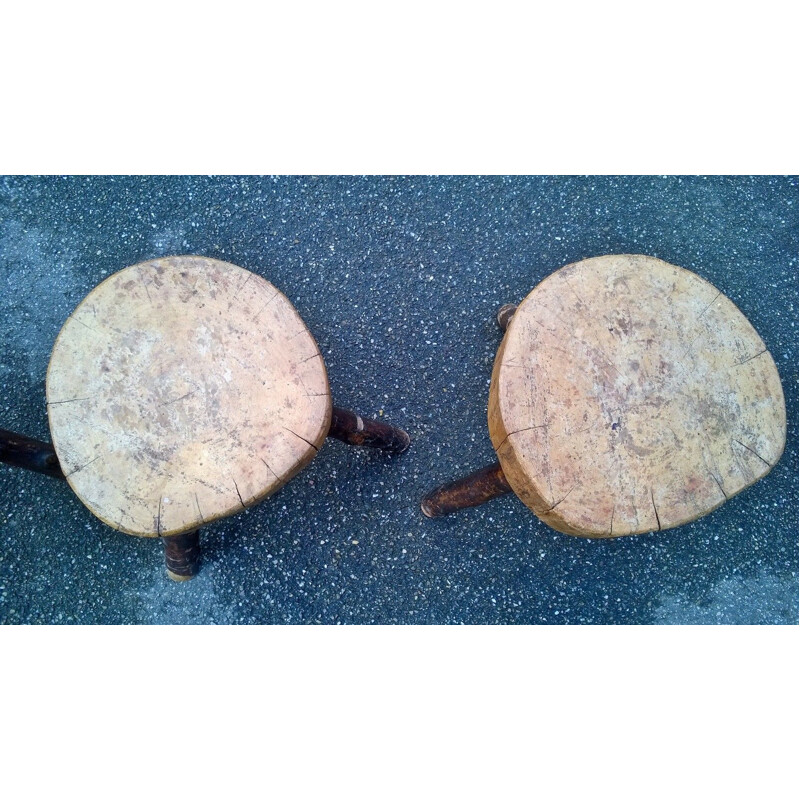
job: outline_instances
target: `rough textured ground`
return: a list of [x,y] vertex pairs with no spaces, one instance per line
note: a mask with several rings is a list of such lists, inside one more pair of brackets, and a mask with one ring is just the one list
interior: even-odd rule
[[[335,403],[396,422],[414,438],[410,451],[394,458],[328,441],[308,469],[265,503],[205,529],[205,559],[201,575],[184,585],[167,581],[159,544],[114,532],[90,514],[64,483],[0,465],[0,620],[6,623],[798,623],[798,519],[797,402],[798,186],[796,177],[378,178],[51,178],[0,178],[0,426],[48,439],[43,382],[50,349],[63,320],[93,286],[116,269],[163,254],[195,253],[229,260],[266,277],[290,297],[318,341],[326,360]],[[681,528],[615,540],[584,540],[556,533],[542,524],[513,495],[442,520],[426,520],[419,511],[419,499],[430,487],[494,460],[486,424],[489,376],[500,337],[493,315],[501,303],[519,301],[543,277],[566,263],[603,253],[649,254],[695,271],[729,296],[751,321],[773,354],[783,382],[789,422],[786,452],[770,475],[707,517]]]

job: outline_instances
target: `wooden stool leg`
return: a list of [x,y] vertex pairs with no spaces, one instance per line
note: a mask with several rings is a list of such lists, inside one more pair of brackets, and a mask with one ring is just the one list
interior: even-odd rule
[[165,549],[165,556],[168,576],[174,581],[187,581],[198,572],[200,554],[199,529],[185,533],[162,537]]
[[51,444],[0,428],[0,462],[49,475],[53,477],[64,478],[54,449]]
[[444,516],[460,509],[476,506],[495,498],[509,493],[513,491],[507,481],[499,463],[494,463],[463,478],[436,488],[423,499],[421,506],[422,512],[428,517]]
[[402,453],[410,446],[410,437],[405,431],[387,424],[372,420],[364,419],[351,411],[333,406],[331,424],[328,436],[339,440],[351,445],[371,447],[394,453]]
[[498,311],[496,317],[497,322],[502,331],[505,332],[510,322],[511,318],[517,309],[517,305],[511,304],[504,304]]

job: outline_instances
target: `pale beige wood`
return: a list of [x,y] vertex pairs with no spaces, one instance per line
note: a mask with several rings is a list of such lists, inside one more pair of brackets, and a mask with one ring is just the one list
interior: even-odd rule
[[106,523],[134,536],[164,536],[179,533],[241,510],[280,488],[316,454],[330,426],[331,404],[325,365],[314,339],[288,299],[268,281],[233,264],[204,257],[182,256],[151,260],[117,272],[93,290],[72,313],[56,340],[47,375],[48,414],[54,446],[69,484],[90,510]]
[[728,298],[696,274],[648,256],[622,255],[593,258],[569,265],[550,275],[530,293],[515,312],[496,358],[490,388],[489,425],[491,439],[511,488],[545,523],[562,532],[591,537],[610,537],[674,527],[701,517],[765,475],[780,458],[785,444],[786,421],[783,391],[774,361],[751,324]]

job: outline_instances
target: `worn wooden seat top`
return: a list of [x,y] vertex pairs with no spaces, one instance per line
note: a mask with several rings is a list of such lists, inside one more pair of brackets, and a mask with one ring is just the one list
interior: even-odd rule
[[785,445],[786,421],[783,392],[775,364],[759,335],[735,305],[713,286],[691,272],[651,257],[622,255],[594,258],[569,265],[550,275],[527,296],[513,316],[495,361],[490,393],[489,416],[490,435],[507,480],[518,496],[547,524],[560,531],[584,536],[609,537],[669,528],[696,519],[764,476],[779,459]]
[[108,524],[127,533],[143,536],[170,536],[236,512],[274,492],[313,458],[330,427],[331,405],[325,365],[315,341],[288,299],[265,279],[234,265],[205,257],[180,256],[153,260],[122,269],[94,289],[69,317],[56,340],[47,375],[48,412],[53,443],[69,484],[91,511]]

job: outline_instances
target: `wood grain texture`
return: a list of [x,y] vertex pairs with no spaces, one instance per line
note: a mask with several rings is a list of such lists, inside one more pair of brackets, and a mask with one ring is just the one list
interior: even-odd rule
[[331,404],[325,365],[314,339],[287,298],[266,280],[233,264],[202,257],[182,256],[151,260],[117,272],[93,290],[67,320],[56,340],[47,374],[47,404],[53,443],[67,480],[80,499],[104,522],[126,533],[149,537],[173,535],[242,510],[278,489],[313,458],[330,428]]
[[568,265],[549,276],[528,295],[514,314],[495,360],[489,400],[489,434],[508,480],[517,495],[546,523],[561,532],[591,537],[613,537],[674,527],[701,517],[765,475],[780,458],[785,444],[786,420],[783,391],[775,365],[761,338],[737,307],[712,285],[690,271],[644,255],[620,255],[594,258]]

